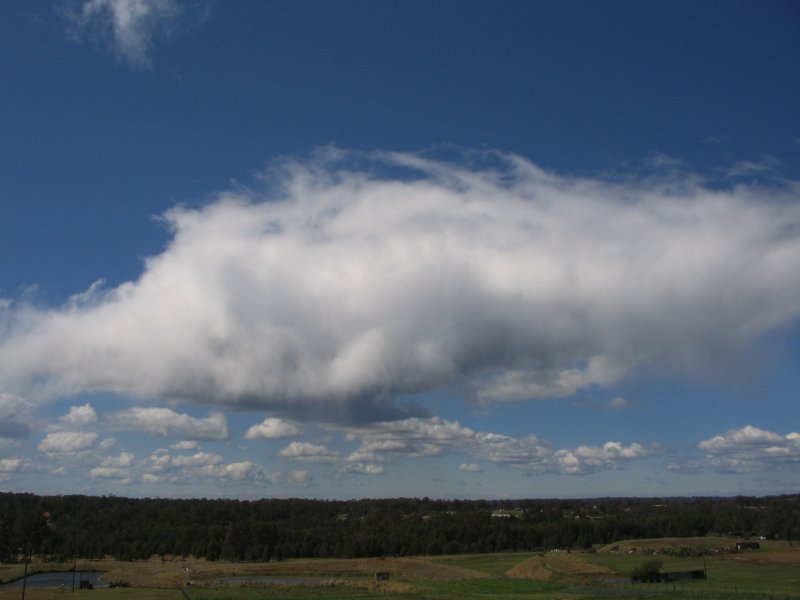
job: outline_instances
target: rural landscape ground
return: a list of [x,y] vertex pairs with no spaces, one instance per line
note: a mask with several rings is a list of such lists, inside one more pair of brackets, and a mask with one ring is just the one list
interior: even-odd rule
[[[171,599],[209,600],[271,598],[324,599],[396,598],[419,599],[498,598],[555,599],[646,598],[726,599],[757,600],[800,598],[800,547],[784,541],[762,541],[758,550],[683,557],[669,555],[670,550],[730,547],[735,539],[705,537],[623,541],[583,552],[507,553],[419,557],[352,559],[299,559],[258,563],[194,560],[163,560],[159,558],[134,562],[109,560],[77,561],[78,571],[101,571],[106,581],[125,581],[130,588],[81,590],[71,594],[70,589],[26,587],[25,598],[30,600],[58,598],[68,594],[75,598],[164,600]],[[705,569],[708,579],[667,583],[631,583],[630,572],[655,555],[662,562],[662,572]],[[6,582],[22,576],[23,564],[4,564],[0,566],[0,579]],[[29,572],[68,570],[72,565],[32,562]],[[0,587],[0,600],[20,598],[21,588]],[[388,581],[376,581],[375,573],[389,573]],[[242,578],[237,582],[220,583],[225,578]]]

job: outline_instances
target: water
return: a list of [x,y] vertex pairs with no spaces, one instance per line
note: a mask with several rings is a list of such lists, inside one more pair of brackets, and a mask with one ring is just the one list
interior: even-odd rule
[[[59,587],[63,586],[68,589],[72,590],[73,572],[50,572],[48,573],[39,573],[27,576],[27,587]],[[98,572],[79,572],[75,574],[75,588],[78,589],[81,580],[88,580],[94,588],[103,588],[109,585],[101,580],[102,573]],[[1,588],[23,587],[23,577],[11,582],[0,585]]]

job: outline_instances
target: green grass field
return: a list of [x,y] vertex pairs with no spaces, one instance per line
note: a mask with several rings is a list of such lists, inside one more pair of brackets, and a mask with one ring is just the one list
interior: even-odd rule
[[[358,600],[367,598],[437,600],[475,599],[586,600],[620,598],[624,599],[705,600],[800,600],[800,549],[774,542],[761,550],[746,553],[684,558],[659,555],[665,571],[681,571],[706,568],[709,579],[661,584],[632,584],[628,577],[631,571],[653,555],[642,550],[609,552],[607,548],[595,553],[515,553],[380,559],[326,560],[296,560],[266,563],[239,563],[155,560],[126,563],[115,561],[81,561],[78,569],[104,571],[107,579],[123,579],[133,584],[132,588],[72,592],[55,589],[27,588],[26,600],[52,600],[68,596],[75,599],[204,600],[296,599],[303,600]],[[217,577],[256,576],[317,576],[323,582],[311,585],[219,585],[212,583]],[[689,540],[639,540],[636,547],[653,550],[666,547],[665,542],[677,547],[703,542]],[[22,572],[22,565],[0,565],[0,576],[7,580]],[[0,588],[0,600],[21,598],[21,588]],[[34,564],[30,566],[33,571],[54,570],[70,566]],[[378,570],[391,573],[389,582],[375,582],[373,576]]]
[[435,564],[444,564],[477,571],[492,577],[502,576],[508,571],[520,563],[533,557],[535,553],[502,553],[498,554],[473,554],[437,557],[429,557],[426,559]]

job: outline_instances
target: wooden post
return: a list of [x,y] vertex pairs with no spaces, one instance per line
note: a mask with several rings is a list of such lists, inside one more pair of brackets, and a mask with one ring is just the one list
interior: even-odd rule
[[24,572],[22,592],[21,598],[24,600],[25,598],[27,579],[27,572],[28,560],[30,556],[31,555],[26,555],[25,557],[24,568]]

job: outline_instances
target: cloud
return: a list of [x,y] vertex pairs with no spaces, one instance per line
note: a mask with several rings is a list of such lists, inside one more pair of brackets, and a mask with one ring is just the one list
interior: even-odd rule
[[102,440],[98,446],[101,450],[106,450],[112,447],[117,443],[117,439],[113,437],[109,437]]
[[349,473],[365,475],[380,475],[384,474],[384,466],[367,463],[353,463],[351,464],[347,464],[343,469],[344,472]]
[[300,486],[305,486],[309,485],[312,479],[310,471],[306,470],[293,470],[290,474],[289,479],[289,483]]
[[620,380],[627,370],[625,366],[612,363],[606,356],[593,356],[588,359],[583,367],[558,370],[543,369],[511,370],[503,372],[476,386],[476,398],[480,403],[537,398],[548,398],[573,396],[579,391],[595,385],[606,386],[613,384]]
[[0,473],[8,473],[15,472],[21,469],[23,465],[23,460],[15,458],[16,459],[0,459]]
[[66,431],[62,432],[49,433],[38,446],[39,451],[49,454],[70,454],[90,448],[94,443],[99,434],[91,432],[82,432]]
[[613,411],[623,410],[635,407],[636,405],[627,400],[623,397],[619,396],[614,398],[609,402],[608,407],[609,410],[615,410]]
[[339,457],[339,453],[322,445],[318,445],[307,442],[292,442],[287,446],[279,451],[280,456],[299,462],[320,463],[325,463],[336,462]]
[[733,164],[727,171],[727,176],[731,178],[765,177],[777,177],[782,164],[780,160],[773,156],[765,156],[756,161],[748,160],[739,161]]
[[129,452],[122,451],[117,457],[107,457],[102,459],[100,466],[90,469],[90,476],[93,478],[103,478],[120,480],[126,483],[131,483],[133,479],[132,467],[134,466],[135,455]]
[[10,442],[13,439],[23,438],[28,436],[32,429],[33,425],[33,403],[25,399],[12,395],[0,393],[0,441]]
[[96,423],[98,419],[96,412],[92,406],[88,403],[81,406],[72,406],[68,414],[59,418],[59,421],[64,425],[68,427],[80,427]]
[[463,472],[474,473],[482,472],[479,465],[474,463],[466,464],[468,463],[463,463],[459,465],[459,470]]
[[661,445],[646,447],[638,443],[634,443],[628,446],[624,446],[619,442],[607,442],[601,446],[597,447],[589,446],[580,446],[573,450],[560,450],[555,452],[550,462],[556,465],[558,471],[565,474],[583,474],[616,468],[620,461],[649,457],[662,452]]
[[[617,441],[610,441],[600,446],[583,445],[573,449],[553,449],[550,443],[532,434],[521,438],[489,432],[475,431],[456,422],[435,417],[427,419],[411,418],[400,421],[382,422],[363,427],[349,429],[345,436],[348,441],[360,441],[360,447],[349,456],[348,462],[368,461],[383,462],[387,457],[402,456],[419,458],[440,455],[447,452],[465,453],[477,459],[528,471],[533,474],[554,473],[572,475],[581,475],[604,470],[612,470],[631,460],[646,458],[662,453],[663,449],[660,444],[645,445],[635,442],[627,446]],[[461,464],[460,470],[470,472],[480,470],[478,464]]]
[[111,52],[134,68],[150,68],[152,64],[150,56],[156,41],[168,38],[201,22],[207,15],[208,2],[180,2],[176,0],[81,0],[68,2],[60,12],[65,19],[69,37],[75,41],[90,41],[100,48]]
[[199,450],[200,446],[198,442],[194,441],[187,441],[185,440],[172,445],[169,447],[175,450]]
[[[449,163],[411,154],[378,153],[367,155],[329,150],[309,159],[276,165],[266,193],[228,192],[200,209],[176,208],[163,217],[175,235],[164,252],[147,260],[141,278],[110,289],[100,288],[60,308],[40,309],[23,304],[4,309],[0,329],[0,390],[38,400],[98,390],[224,406],[265,409],[296,420],[360,423],[428,416],[419,406],[395,404],[395,397],[455,384],[480,404],[560,397],[614,385],[643,368],[707,377],[736,377],[749,362],[748,348],[761,337],[797,322],[800,311],[800,210],[795,185],[706,187],[698,177],[680,175],[609,180],[554,175],[517,156],[489,152]],[[212,439],[221,439],[221,418],[210,426]],[[180,435],[180,427],[166,427],[158,435]]]
[[175,437],[190,441],[202,440],[215,441],[225,440],[229,437],[226,418],[222,413],[214,413],[205,418],[196,418],[184,413],[178,413],[170,409],[159,407],[137,407],[109,415],[106,419],[106,423],[111,427],[121,431],[143,431],[150,435],[158,437]]
[[222,457],[216,454],[203,452],[198,452],[191,456],[183,455],[170,457],[170,465],[176,467],[195,467],[216,465],[222,463]]
[[740,429],[732,429],[722,434],[700,442],[697,447],[706,453],[702,460],[694,459],[681,463],[673,463],[666,468],[680,472],[697,472],[708,470],[731,473],[748,473],[788,467],[795,468],[800,461],[800,433],[792,432],[784,435],[748,425]]
[[173,484],[195,482],[199,479],[210,480],[222,485],[233,481],[246,482],[274,483],[280,479],[280,474],[266,471],[262,466],[251,461],[231,462],[227,464],[219,454],[200,452],[189,455],[173,455],[163,448],[150,454],[137,468],[139,480],[145,483],[161,483],[168,482]]
[[127,483],[133,482],[128,469],[113,467],[95,467],[90,470],[90,476],[94,478],[115,479]]
[[245,435],[245,439],[272,439],[288,437],[301,434],[300,430],[292,424],[284,420],[276,418],[267,418],[261,423],[253,426],[249,428]]
[[785,442],[786,437],[748,425],[740,429],[727,431],[725,434],[716,436],[708,440],[702,441],[698,444],[699,448],[712,454],[737,453],[754,449],[761,449]]
[[29,461],[25,459],[15,458],[0,458],[0,481],[10,481],[16,474],[35,469],[34,465]]

